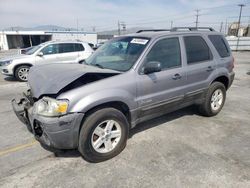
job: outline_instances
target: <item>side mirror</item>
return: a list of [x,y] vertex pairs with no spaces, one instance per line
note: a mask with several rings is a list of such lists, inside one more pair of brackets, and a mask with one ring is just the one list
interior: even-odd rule
[[39,52],[37,55],[37,56],[42,57],[44,55],[43,52]]
[[156,72],[160,72],[161,70],[161,63],[156,61],[150,61],[152,62],[147,62],[145,66],[144,67],[143,72],[144,74],[148,74]]

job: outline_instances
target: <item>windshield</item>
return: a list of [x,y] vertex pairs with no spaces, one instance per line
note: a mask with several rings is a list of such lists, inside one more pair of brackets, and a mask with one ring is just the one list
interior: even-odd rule
[[37,45],[39,46],[34,46],[29,49],[24,53],[27,55],[31,55],[35,53],[36,51],[42,47],[42,45]]
[[132,67],[139,57],[147,45],[149,41],[149,38],[133,37],[120,37],[109,41],[105,43],[91,56],[85,61],[86,64],[96,66],[100,68],[103,68],[115,70],[119,71],[124,72],[128,70]]

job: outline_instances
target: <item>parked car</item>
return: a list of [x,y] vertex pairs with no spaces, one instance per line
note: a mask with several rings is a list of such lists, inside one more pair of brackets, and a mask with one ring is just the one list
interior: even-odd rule
[[0,65],[2,65],[1,70],[2,68],[1,74],[9,76],[13,76],[20,81],[27,81],[27,77],[29,70],[31,66],[36,65],[48,63],[54,63],[58,64],[58,62],[63,63],[77,63],[82,61],[89,57],[93,53],[93,49],[89,45],[89,44],[85,42],[75,41],[51,41],[49,42],[43,43],[37,46],[35,46],[25,51],[25,53],[1,59],[0,61]]
[[31,68],[28,81],[30,88],[22,98],[13,99],[12,104],[17,117],[24,123],[42,145],[50,148],[65,149],[73,149],[77,148],[85,159],[92,162],[99,162],[112,158],[118,154],[125,148],[130,129],[139,123],[190,105],[195,105],[204,116],[214,116],[220,112],[225,102],[226,94],[234,79],[234,59],[227,42],[222,34],[211,29],[207,31],[189,27],[187,31],[179,31],[177,27],[169,31],[149,32],[142,32],[114,38],[104,44],[89,58],[82,64],[49,64]]

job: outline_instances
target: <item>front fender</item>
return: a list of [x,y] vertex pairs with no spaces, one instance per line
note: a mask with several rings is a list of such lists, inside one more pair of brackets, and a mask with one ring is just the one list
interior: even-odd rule
[[93,108],[99,105],[110,102],[117,102],[117,101],[125,103],[129,108],[131,110],[136,108],[137,106],[137,104],[134,99],[135,99],[135,96],[134,96],[127,91],[126,90],[116,89],[111,89],[107,90],[104,90],[93,93],[90,94],[71,104],[70,103],[69,110],[71,112],[82,112],[84,113]]

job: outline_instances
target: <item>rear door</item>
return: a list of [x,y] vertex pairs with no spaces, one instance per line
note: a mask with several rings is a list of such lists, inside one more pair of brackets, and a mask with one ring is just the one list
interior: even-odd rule
[[171,38],[164,38],[157,41],[152,47],[148,53],[143,61],[145,66],[148,62],[156,61],[161,63],[162,71],[149,74],[144,74],[142,73],[138,74],[136,79],[137,83],[137,89],[139,112],[139,117],[149,116],[170,110],[173,107],[177,106],[182,102],[184,94],[184,89],[186,82],[186,73],[183,68],[182,61],[180,43],[178,37],[173,37]]
[[78,61],[79,54],[76,48],[76,44],[74,43],[59,43],[59,54],[58,58],[61,63],[74,63],[78,62]]
[[76,46],[76,50],[78,51],[79,57],[79,61],[82,60],[84,60],[88,58],[93,52],[92,48],[87,44],[79,43],[77,43]]
[[186,99],[191,99],[189,100],[197,99],[202,96],[202,95],[208,86],[211,81],[211,75],[215,73],[216,63],[213,59],[213,56],[211,51],[207,43],[207,39],[200,35],[196,35],[192,36],[185,36],[183,37],[185,49],[186,49],[187,77],[187,87],[185,95],[186,95]]

